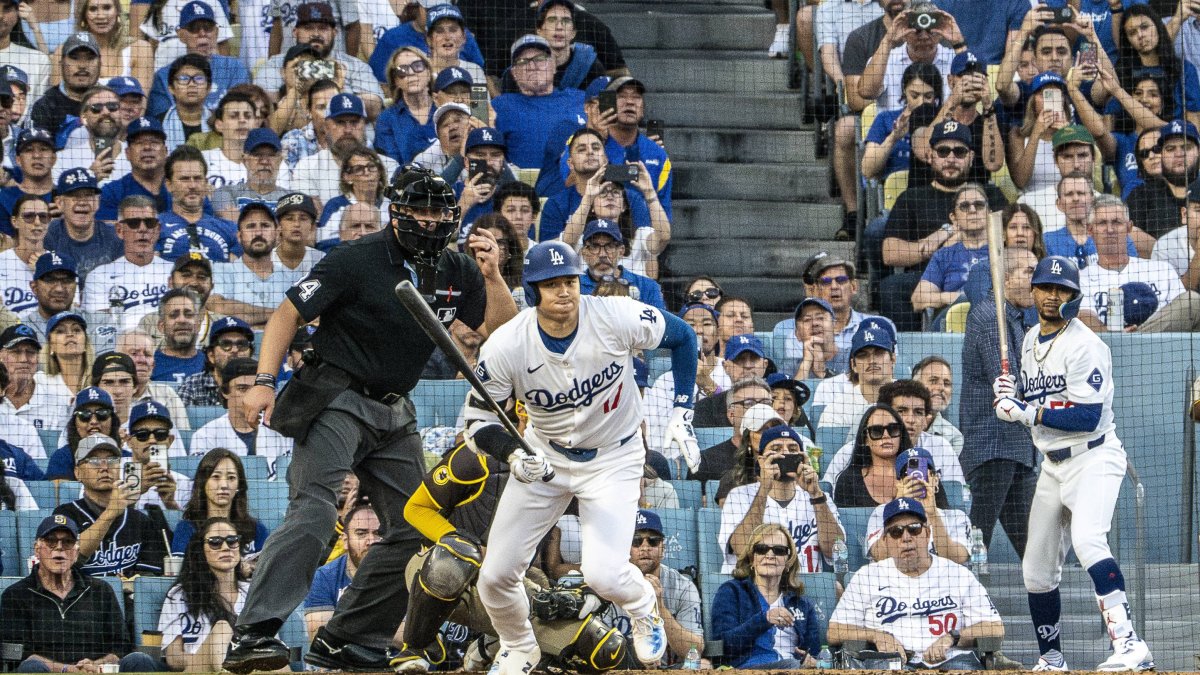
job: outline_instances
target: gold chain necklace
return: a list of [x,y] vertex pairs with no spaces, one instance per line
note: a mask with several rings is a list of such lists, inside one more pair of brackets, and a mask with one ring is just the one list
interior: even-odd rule
[[1038,344],[1036,340],[1032,348],[1034,358],[1039,365],[1043,363],[1050,353],[1058,338],[1064,333],[1067,326],[1065,324],[1057,333],[1050,342],[1044,354],[1039,357],[1037,348]]

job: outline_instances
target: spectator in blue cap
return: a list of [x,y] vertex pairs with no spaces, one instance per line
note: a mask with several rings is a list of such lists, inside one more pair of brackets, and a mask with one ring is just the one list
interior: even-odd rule
[[[735,384],[748,378],[762,378],[772,366],[768,358],[762,341],[754,334],[742,334],[733,336],[725,342],[722,367],[730,382]],[[694,426],[699,427],[724,427],[729,425],[727,414],[729,389],[703,399],[696,404]]]
[[225,317],[213,324],[208,336],[207,345],[204,351],[206,362],[204,370],[186,378],[179,389],[179,394],[187,406],[220,406],[223,402],[217,377],[228,362],[234,358],[248,358],[254,356],[254,332],[247,323],[236,317]]
[[554,84],[554,64],[549,43],[542,36],[526,35],[515,41],[510,51],[512,66],[511,70],[517,87],[517,92],[501,94],[492,101],[497,115],[493,125],[504,134],[510,161],[523,168],[541,168],[551,131],[561,122],[584,119],[584,92],[571,88],[556,90]]
[[[192,0],[183,5],[179,15],[178,36],[186,54],[199,56],[208,62],[210,73],[210,88],[206,95],[208,107],[212,107],[223,98],[228,89],[236,84],[251,81],[250,72],[239,58],[218,54],[218,20],[225,20],[223,9],[218,2],[206,2],[199,0]],[[162,66],[155,73],[147,108],[147,115],[157,117],[162,116],[171,108],[172,102],[170,75],[171,66]]]
[[[538,4],[536,16],[536,34],[549,43],[555,71],[554,86],[563,89],[570,88],[585,90],[598,78],[606,77],[606,68],[599,58],[595,47],[585,42],[577,42],[576,18],[577,12],[575,4],[569,0],[541,0]],[[501,82],[501,92],[508,93],[519,91],[510,70],[504,76]]]
[[[429,19],[434,9],[444,4],[435,0],[422,0],[410,4],[410,7],[415,4],[413,18],[408,22],[388,29],[379,40],[371,54],[369,61],[370,68],[379,82],[389,82],[393,56],[397,50],[407,47],[411,47],[427,54],[432,52],[427,32],[429,28]],[[459,59],[482,67],[485,61],[474,35],[469,29],[465,29],[465,40],[459,52]]]
[[432,116],[437,140],[424,149],[414,158],[413,163],[443,175],[452,159],[461,157],[466,138],[474,123],[479,125],[478,121],[472,120],[469,106],[457,103],[446,103],[438,107]]
[[[397,48],[386,63],[386,88],[394,103],[381,113],[376,121],[375,149],[402,164],[409,164],[417,154],[437,140],[433,119],[433,114],[437,106],[450,102],[469,103],[469,87],[465,101],[456,96],[455,101],[433,99],[434,75],[429,57],[415,46]],[[448,88],[454,69],[447,69],[438,77],[445,76]]]
[[241,163],[246,176],[245,183],[229,183],[215,190],[210,197],[213,209],[217,216],[229,222],[236,222],[240,209],[252,202],[274,203],[289,192],[279,185],[280,169],[283,159],[281,140],[273,129],[265,127],[251,129],[242,144]]
[[17,198],[23,194],[32,194],[40,197],[50,205],[54,202],[54,169],[57,159],[57,152],[53,136],[46,130],[38,128],[31,128],[20,131],[13,147],[16,168],[20,170],[21,181],[15,185],[0,189],[0,233],[11,236],[14,232],[11,223],[11,216]]
[[[693,581],[682,573],[663,563],[664,554],[667,550],[667,541],[661,519],[653,510],[639,509],[635,521],[635,529],[630,550],[630,562],[635,565],[655,590],[666,633],[668,646],[674,661],[682,661],[690,649],[704,643],[700,595]],[[618,616],[627,617],[627,613],[615,607]]]
[[63,218],[52,222],[44,240],[45,247],[73,260],[80,278],[84,278],[95,268],[108,263],[121,256],[123,252],[122,242],[112,228],[99,223],[97,218],[99,189],[96,177],[89,169],[77,168],[63,172],[59,177],[56,188],[56,202]]
[[[330,99],[324,122],[326,133],[326,146],[318,152],[301,159],[293,170],[290,186],[292,190],[328,201],[339,195],[338,182],[332,178],[340,173],[340,155],[358,144],[364,144],[367,115],[363,99],[355,94],[341,93]],[[387,156],[380,156],[387,177],[394,175],[398,167],[397,163]]]
[[783,340],[784,356],[777,364],[781,371],[797,380],[820,379],[834,375],[842,370],[841,363],[848,359],[841,351],[835,333],[836,312],[829,301],[820,297],[809,297],[798,304],[793,314],[790,332],[784,321],[777,325],[773,333],[777,345]]
[[96,216],[101,221],[112,222],[118,218],[118,206],[126,196],[143,195],[152,199],[158,212],[169,211],[172,203],[170,194],[165,185],[165,162],[167,157],[166,134],[161,123],[154,118],[142,117],[130,122],[125,132],[125,151],[131,166],[130,173],[105,185],[101,190],[100,206]]
[[466,69],[454,66],[441,69],[434,80],[432,89],[434,103],[438,106],[453,102],[469,106],[471,101],[471,90],[476,81],[486,82],[485,79],[477,79]]
[[126,76],[117,76],[109,79],[106,84],[118,97],[120,104],[118,120],[123,131],[129,124],[146,114],[148,100],[138,78]]
[[1176,119],[1163,126],[1160,132],[1158,145],[1162,164],[1162,175],[1158,178],[1147,178],[1145,183],[1130,193],[1127,201],[1130,217],[1134,225],[1156,238],[1181,225],[1180,208],[1185,202],[1188,186],[1200,177],[1200,133],[1192,123],[1182,119]]
[[142,482],[148,488],[137,503],[138,508],[144,509],[147,505],[155,505],[167,510],[180,511],[190,498],[192,481],[183,474],[170,470],[169,462],[161,463],[150,456],[150,448],[157,448],[164,453],[161,457],[166,457],[166,450],[175,443],[174,425],[167,406],[155,400],[149,399],[135,403],[131,408],[128,423],[129,434],[125,443],[134,460],[142,464]]
[[464,17],[458,7],[451,3],[440,2],[427,8],[425,21],[426,31],[425,37],[434,73],[439,74],[450,68],[457,68],[467,72],[475,83],[486,83],[486,77],[481,66],[463,57],[463,53],[469,34]]
[[873,318],[863,322],[854,336],[849,352],[849,369],[847,373],[823,380],[814,393],[813,404],[825,406],[819,421],[819,427],[853,427],[858,423],[864,411],[878,399],[879,388],[892,381],[895,363],[896,337],[893,326],[883,318]]
[[78,275],[73,261],[53,251],[48,251],[37,257],[29,286],[34,296],[35,304],[20,314],[21,321],[36,331],[40,340],[45,341],[48,321],[54,315],[72,309],[76,297],[78,285]]
[[102,437],[116,438],[120,435],[121,421],[116,412],[112,398],[105,389],[95,386],[82,389],[74,398],[69,417],[66,421],[66,442],[53,453],[47,463],[46,480],[76,480],[76,452],[83,439],[98,435]]
[[601,218],[589,222],[583,230],[581,256],[586,267],[580,279],[580,292],[585,295],[592,294],[598,282],[611,280],[630,287],[630,297],[665,311],[665,304],[659,284],[652,279],[625,269],[619,262],[630,252],[618,222]]
[[452,159],[443,174],[454,186],[464,215],[462,219],[464,230],[478,218],[495,210],[493,199],[498,185],[518,181],[511,165],[507,163],[507,148],[499,131],[491,127],[473,128],[468,134],[464,144],[465,152],[464,157]]

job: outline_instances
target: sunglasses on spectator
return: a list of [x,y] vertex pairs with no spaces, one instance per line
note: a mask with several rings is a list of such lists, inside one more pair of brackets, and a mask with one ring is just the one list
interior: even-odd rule
[[250,342],[245,339],[222,339],[217,341],[217,346],[221,349],[227,351],[240,351],[249,348]]
[[961,202],[956,205],[957,210],[965,212],[984,211],[988,206],[987,201],[977,200],[967,201]]
[[119,457],[88,457],[78,463],[81,465],[98,468],[103,467],[118,467],[123,459]]
[[897,525],[889,527],[886,531],[889,537],[893,539],[901,539],[906,530],[909,535],[914,537],[920,535],[925,526],[921,523],[910,523],[906,525]]
[[46,547],[51,550],[68,550],[72,548],[76,545],[77,541],[75,538],[67,536],[68,537],[52,538],[54,539],[44,538],[41,540]]
[[541,65],[550,61],[551,57],[547,55],[541,55],[517,60],[513,62],[513,67],[527,67],[533,65]]
[[902,424],[893,422],[885,425],[869,425],[867,428],[868,437],[872,440],[881,440],[886,435],[890,437],[900,437],[902,429]]
[[779,557],[787,557],[790,552],[789,547],[785,545],[770,545],[759,543],[754,545],[752,550],[755,555],[766,555],[769,553]]
[[364,165],[348,165],[343,169],[347,175],[362,175],[370,173],[378,173],[378,167],[373,164],[366,164]]
[[20,214],[21,221],[27,224],[33,224],[37,222],[47,223],[51,220],[49,212],[28,212]]
[[75,411],[74,416],[79,420],[83,422],[90,422],[94,418],[101,422],[106,422],[113,416],[113,411],[105,409],[95,410],[81,410]]
[[109,112],[117,112],[120,108],[120,102],[108,102],[106,103],[92,103],[87,106],[87,110],[93,114],[97,114],[105,110]]
[[171,431],[167,429],[142,429],[132,433],[133,437],[140,442],[147,442],[152,436],[155,441],[161,442],[166,441]]
[[850,277],[847,275],[839,275],[830,277],[831,276],[820,277],[818,280],[819,284],[823,286],[830,286],[834,284],[842,285],[846,284],[850,281]]
[[185,75],[187,74],[177,74],[174,79],[175,83],[182,86],[185,86],[189,84],[195,84],[201,86],[208,84],[208,77],[203,74]]
[[1144,160],[1148,159],[1152,155],[1161,155],[1161,150],[1156,147],[1146,148],[1137,150],[1136,154],[1139,159]]
[[120,221],[122,225],[131,230],[153,229],[159,227],[159,221],[155,218],[127,218]]
[[707,288],[709,289],[692,291],[688,294],[687,299],[689,303],[700,303],[704,298],[713,299],[721,298],[722,294],[721,289],[714,287]]
[[647,543],[652,547],[656,547],[662,544],[664,537],[651,535],[648,536],[634,535],[632,542],[632,547],[640,547],[643,543]]
[[952,155],[958,159],[964,159],[972,151],[968,148],[962,146],[950,147],[941,146],[933,149],[938,158],[946,158]]
[[393,67],[392,71],[394,75],[405,76],[422,73],[427,70],[427,66],[424,61],[418,60],[406,65],[398,65]]
[[591,251],[600,252],[616,253],[622,250],[623,246],[622,242],[612,241],[605,244],[598,244],[591,242],[585,244],[584,248]]
[[233,549],[238,547],[242,538],[238,535],[228,535],[226,536],[210,536],[205,539],[207,546],[213,550],[220,550],[224,547]]

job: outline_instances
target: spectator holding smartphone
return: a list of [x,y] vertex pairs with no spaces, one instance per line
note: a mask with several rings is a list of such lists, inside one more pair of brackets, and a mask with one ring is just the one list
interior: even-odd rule
[[[941,487],[941,476],[930,453],[923,448],[916,447],[897,455],[895,461],[896,491],[897,498],[911,498],[921,503],[927,515],[930,532],[929,543],[930,552],[960,564],[965,564],[969,558],[970,536],[972,524],[968,515],[960,510],[949,508],[949,503]],[[864,552],[870,560],[881,560],[886,556],[885,547],[882,543],[884,535],[884,505],[880,504],[870,515],[867,525],[867,538],[864,545]]]
[[801,445],[801,435],[789,425],[778,425],[762,431],[757,448],[758,482],[731,489],[722,506],[721,526],[717,542],[726,558],[721,572],[733,572],[735,565],[753,544],[753,533],[763,524],[781,525],[794,538],[801,572],[807,573],[820,572],[823,560],[832,563],[832,553],[835,540],[846,536],[838,520],[836,509],[822,490],[817,475]]
[[[622,226],[622,234],[630,244],[620,263],[631,271],[654,279],[658,277],[658,256],[670,240],[671,230],[669,219],[655,191],[650,174],[643,163],[610,166],[618,173],[623,169],[635,170],[636,178],[627,182],[610,180],[608,171],[595,173],[588,181],[583,200],[567,222],[561,238],[567,244],[578,246],[578,238],[585,224],[597,219],[613,220]],[[649,226],[640,224],[633,208],[637,197],[644,203],[649,215]],[[620,175],[623,180],[628,174]]]

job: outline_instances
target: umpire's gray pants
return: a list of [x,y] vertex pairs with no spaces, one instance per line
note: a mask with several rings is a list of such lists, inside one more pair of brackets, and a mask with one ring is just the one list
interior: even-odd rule
[[322,565],[327,543],[335,528],[338,498],[345,475],[352,469],[360,479],[360,494],[368,495],[381,521],[382,540],[370,547],[326,628],[340,639],[380,650],[388,648],[409,602],[403,574],[408,560],[418,551],[421,537],[403,518],[404,506],[420,484],[425,469],[412,402],[407,398],[389,407],[346,390],[318,414],[304,442],[296,444],[287,477],[290,497],[284,523],[269,536],[258,562],[244,610],[238,617],[239,626],[274,620],[284,622],[308,594],[315,571]]

